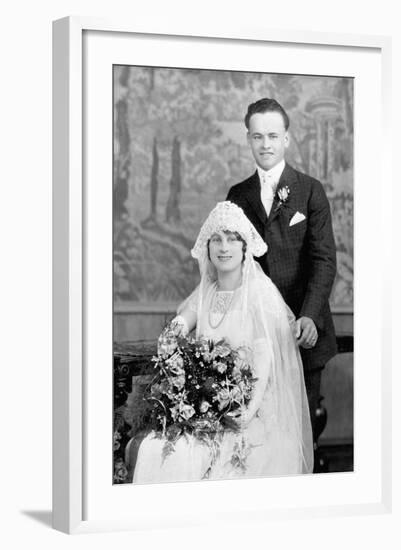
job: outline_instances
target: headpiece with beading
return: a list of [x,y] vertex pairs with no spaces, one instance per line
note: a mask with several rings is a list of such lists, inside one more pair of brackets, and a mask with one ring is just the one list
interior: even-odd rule
[[266,253],[268,247],[255,228],[246,216],[241,208],[234,203],[227,201],[217,203],[216,207],[211,211],[208,217],[202,226],[195,244],[191,251],[191,255],[198,260],[205,254],[207,243],[213,234],[219,231],[225,231],[238,232],[247,244],[247,248],[252,255],[258,257]]

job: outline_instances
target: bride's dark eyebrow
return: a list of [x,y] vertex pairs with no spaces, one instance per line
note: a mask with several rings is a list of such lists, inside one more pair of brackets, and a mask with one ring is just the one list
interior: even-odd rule
[[235,239],[240,240],[241,240],[241,236],[240,235],[237,231],[226,230],[223,232],[227,235],[230,235],[234,237]]

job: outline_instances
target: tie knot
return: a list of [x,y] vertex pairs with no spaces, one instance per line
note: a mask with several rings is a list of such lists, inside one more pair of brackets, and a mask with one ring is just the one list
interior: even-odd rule
[[275,177],[271,174],[266,172],[262,174],[262,185],[270,187],[274,192],[276,189],[277,185],[277,181]]

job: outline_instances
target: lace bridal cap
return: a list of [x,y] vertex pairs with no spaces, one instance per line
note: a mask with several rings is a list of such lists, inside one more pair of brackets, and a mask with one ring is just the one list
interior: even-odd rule
[[217,203],[216,207],[212,210],[202,227],[191,253],[195,259],[201,260],[207,251],[207,243],[213,234],[219,231],[225,231],[238,232],[247,244],[247,248],[252,255],[258,257],[262,256],[267,250],[267,246],[246,216],[241,208],[229,201],[225,201]]

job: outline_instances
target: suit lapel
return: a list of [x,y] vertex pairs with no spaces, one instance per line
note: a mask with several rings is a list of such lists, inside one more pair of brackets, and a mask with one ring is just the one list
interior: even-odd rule
[[263,224],[267,224],[267,215],[263,205],[261,201],[261,187],[258,172],[256,171],[249,181],[247,197],[248,202],[251,204],[253,210]]
[[277,186],[276,192],[270,213],[267,223],[270,224],[278,215],[282,207],[279,207],[278,191],[282,188],[287,186],[290,192],[289,199],[289,203],[291,203],[291,199],[295,192],[295,186],[297,182],[296,174],[292,167],[286,163]]

